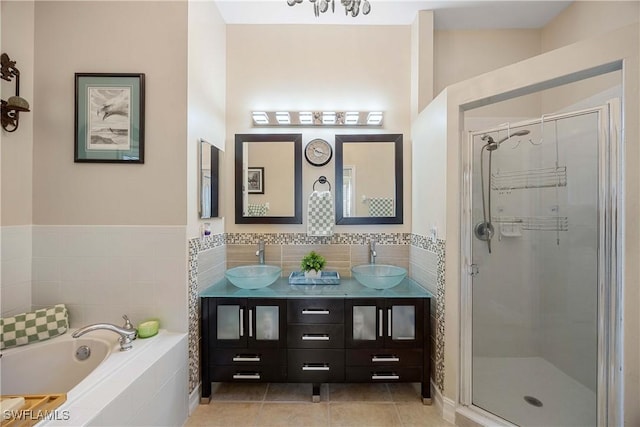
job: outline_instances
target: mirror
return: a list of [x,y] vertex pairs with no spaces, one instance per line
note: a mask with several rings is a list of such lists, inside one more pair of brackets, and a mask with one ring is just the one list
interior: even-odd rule
[[403,134],[361,134],[359,135],[335,135],[336,224],[344,225],[367,224],[403,224]]
[[200,139],[198,160],[199,168],[199,211],[201,219],[215,218],[219,216],[219,201],[218,197],[219,191],[219,149],[207,141]]
[[302,224],[302,134],[235,134],[235,208],[236,224],[253,223]]

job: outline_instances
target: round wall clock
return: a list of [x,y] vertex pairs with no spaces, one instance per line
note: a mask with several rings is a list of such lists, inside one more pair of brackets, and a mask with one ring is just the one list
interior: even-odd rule
[[318,138],[312,140],[306,145],[305,152],[305,157],[308,162],[312,165],[317,166],[322,166],[327,164],[331,160],[333,153],[331,145],[325,140]]

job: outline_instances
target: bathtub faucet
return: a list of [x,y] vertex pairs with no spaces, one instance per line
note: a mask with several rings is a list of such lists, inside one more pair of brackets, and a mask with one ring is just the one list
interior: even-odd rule
[[125,325],[121,327],[113,324],[105,323],[99,323],[86,326],[75,331],[72,335],[73,338],[78,338],[87,333],[99,330],[106,330],[114,332],[120,335],[119,343],[121,347],[120,351],[126,351],[132,349],[132,341],[137,338],[137,330],[132,325],[127,316],[123,314],[123,318],[125,321]]

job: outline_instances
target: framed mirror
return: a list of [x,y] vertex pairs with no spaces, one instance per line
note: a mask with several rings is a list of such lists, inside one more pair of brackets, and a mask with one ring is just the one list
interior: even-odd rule
[[199,213],[201,219],[205,219],[214,218],[219,216],[219,157],[220,150],[212,144],[200,138],[198,158],[199,170]]
[[403,224],[403,138],[402,134],[359,134],[355,135],[335,135],[336,224],[345,225],[368,224]]
[[302,134],[235,134],[235,212],[236,224],[258,223],[289,224],[302,224]]

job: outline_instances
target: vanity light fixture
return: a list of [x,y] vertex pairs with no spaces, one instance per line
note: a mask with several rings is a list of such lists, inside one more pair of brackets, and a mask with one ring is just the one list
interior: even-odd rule
[[375,127],[379,127],[383,125],[384,112],[378,111],[299,111],[255,111],[251,113],[252,115],[252,122],[254,127],[274,127],[278,126],[295,127],[313,127],[317,126],[330,127],[360,127],[364,126]]
[[9,57],[5,52],[0,57],[0,78],[10,82],[14,77],[16,82],[15,95],[8,98],[7,101],[1,99],[0,113],[1,121],[1,125],[4,130],[8,132],[12,132],[16,131],[19,125],[19,112],[29,112],[29,103],[23,98],[19,96],[20,77],[20,73],[15,65],[17,61],[11,61]]

